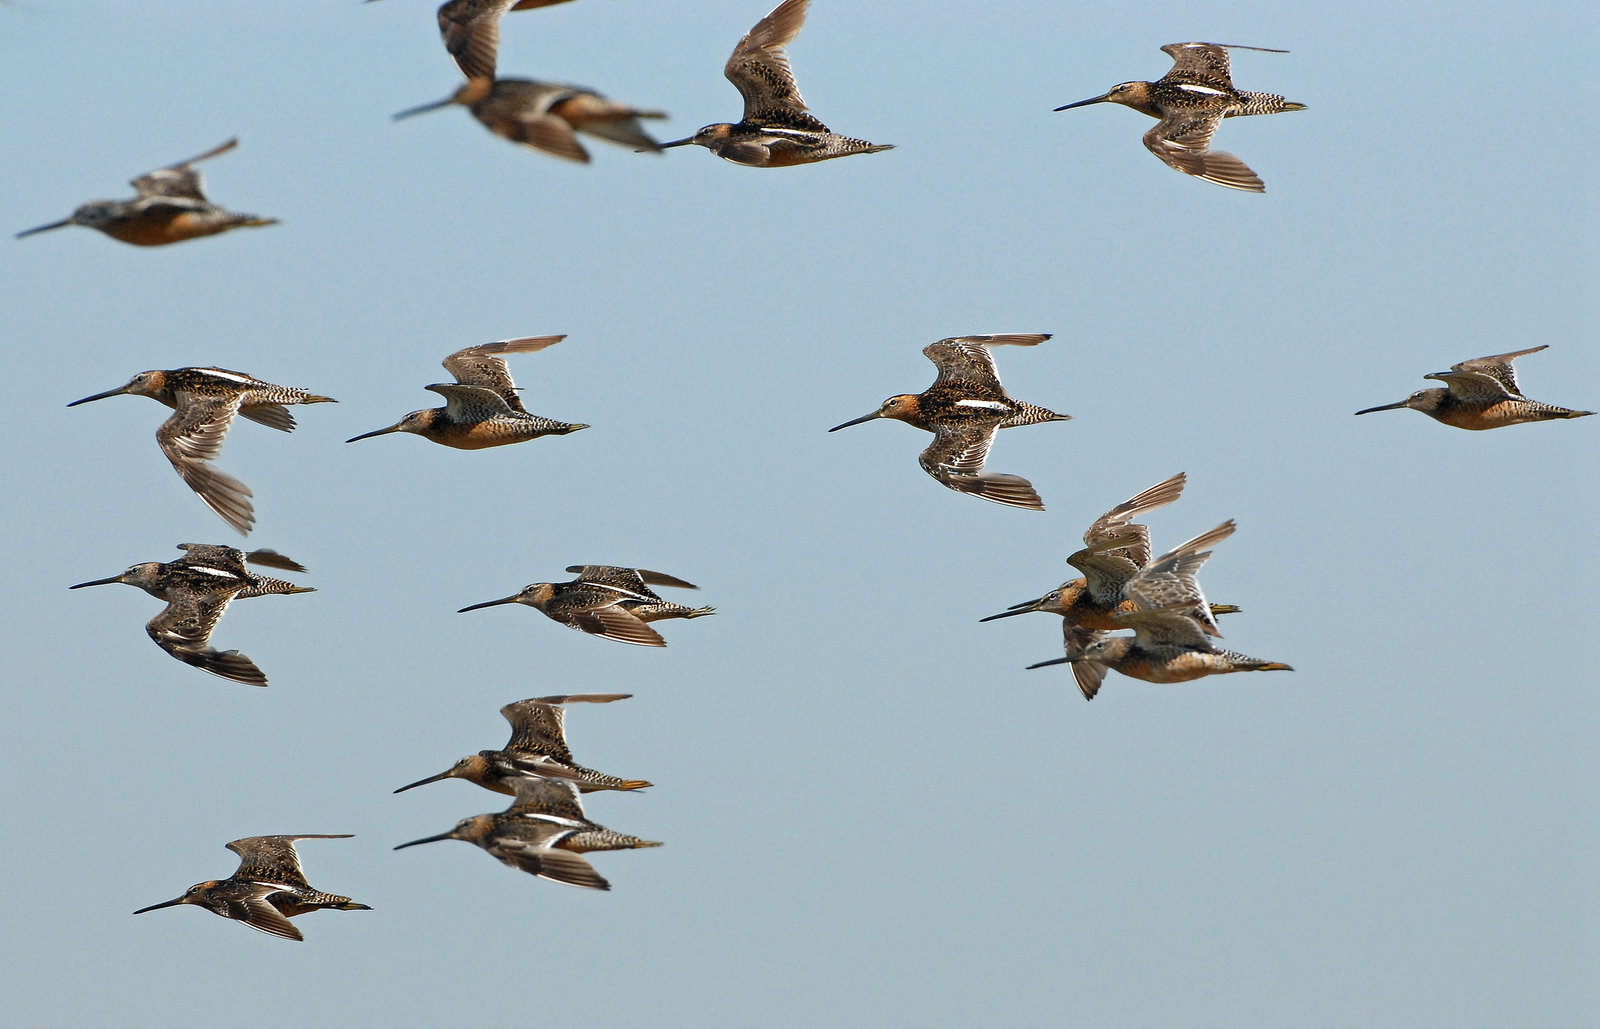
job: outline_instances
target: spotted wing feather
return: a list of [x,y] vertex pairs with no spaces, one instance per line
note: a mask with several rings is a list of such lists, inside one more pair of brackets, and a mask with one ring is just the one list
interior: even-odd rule
[[236,650],[219,651],[207,645],[216,624],[235,593],[231,590],[205,596],[184,592],[174,593],[166,609],[146,624],[146,631],[152,640],[174,658],[231,680],[250,685],[267,686],[267,679],[255,664]]
[[454,383],[429,384],[425,388],[446,398],[447,419],[453,422],[462,423],[479,422],[510,415],[512,410],[501,394],[491,389]]
[[226,844],[227,848],[241,857],[239,869],[233,874],[235,878],[311,889],[304,877],[296,850],[293,845],[295,841],[306,839],[330,839],[351,838],[351,834],[310,834],[294,836],[267,836],[243,838]]
[[176,546],[186,554],[175,563],[184,565],[219,569],[241,579],[246,579],[251,575],[246,567],[247,555],[236,548],[225,545],[182,543]]
[[1078,551],[1067,558],[1067,563],[1084,574],[1086,586],[1092,598],[1103,605],[1113,605],[1121,601],[1126,587],[1140,572],[1141,566],[1126,556],[1126,551],[1140,543],[1140,535],[1131,531],[1120,534],[1106,536],[1093,546]]
[[1231,91],[1232,87],[1229,53],[1224,45],[1198,42],[1165,44],[1160,49],[1174,59],[1174,67],[1159,81],[1165,84],[1196,84]]
[[585,858],[577,854],[544,846],[520,838],[499,838],[487,847],[490,853],[507,865],[540,877],[577,886],[609,891],[610,885]]
[[1231,536],[1237,527],[1231,519],[1181,544],[1155,560],[1126,586],[1127,595],[1143,610],[1165,610],[1180,613],[1193,621],[1207,635],[1221,635],[1195,576],[1211,554],[1210,548]]
[[212,460],[218,456],[225,436],[239,407],[239,396],[207,396],[181,391],[177,396],[175,412],[157,429],[157,441],[170,460]]
[[933,442],[919,454],[919,462],[927,473],[942,480],[950,473],[975,477],[981,472],[998,430],[996,426],[960,425],[942,425],[935,432]]
[[518,0],[451,0],[437,9],[437,22],[444,45],[466,78],[494,78],[496,70],[500,17],[515,4]]
[[923,352],[938,370],[935,386],[950,380],[978,383],[1003,391],[989,347],[1000,345],[1034,346],[1050,338],[1050,334],[991,334],[942,339],[924,348]]
[[643,646],[666,647],[666,641],[645,622],[630,612],[618,606],[612,606],[590,611],[577,613],[566,623],[589,634],[620,642]]
[[700,589],[696,585],[671,575],[650,570],[600,565],[574,565],[566,567],[565,571],[575,574],[583,581],[612,585],[653,597],[653,593],[645,588],[645,584],[690,589]]
[[1027,479],[1011,474],[980,472],[998,427],[994,423],[985,428],[978,426],[942,426],[936,431],[933,443],[920,454],[919,463],[924,471],[948,488],[1000,504],[1032,510],[1043,510],[1042,501]]
[[261,404],[259,405],[241,406],[238,412],[240,416],[260,424],[285,432],[292,432],[297,424],[292,414],[285,406],[278,404]]
[[725,75],[739,91],[744,101],[743,121],[759,125],[783,127],[805,131],[828,132],[827,127],[809,112],[799,92],[784,49],[798,34],[807,13],[808,0],[784,0],[742,37],[725,66]]
[[1150,562],[1149,534],[1146,526],[1132,522],[1133,518],[1176,501],[1180,497],[1186,482],[1186,473],[1178,473],[1109,510],[1092,524],[1082,537],[1086,547],[1095,547],[1114,535],[1123,536],[1133,533],[1133,541],[1113,552],[1141,568]]
[[443,360],[443,366],[462,385],[483,387],[495,391],[515,411],[525,411],[505,361],[498,355],[537,352],[565,339],[565,334],[503,340],[466,348],[453,353]]
[[201,175],[192,165],[230,150],[237,146],[238,140],[233,138],[214,148],[197,156],[142,175],[130,182],[140,198],[152,198],[157,197],[182,199],[206,203]]
[[232,528],[244,535],[248,534],[254,522],[253,506],[249,498],[253,495],[249,488],[239,480],[217,470],[204,462],[185,459],[171,459],[172,465],[185,483],[197,496]]
[[505,705],[499,710],[512,726],[512,735],[504,749],[519,754],[550,757],[564,764],[575,763],[566,743],[563,729],[564,713],[562,708],[543,699],[528,699]]
[[274,894],[280,892],[276,884],[249,882],[239,884],[236,896],[226,898],[227,914],[229,918],[239,921],[253,929],[275,936],[296,941],[303,941],[303,935],[269,899]]
[[1166,164],[1186,174],[1227,187],[1257,193],[1265,192],[1264,183],[1244,162],[1230,153],[1208,149],[1211,137],[1222,114],[1175,113],[1167,117],[1142,137],[1146,147]]
[[541,815],[583,823],[589,823],[579,799],[578,790],[572,782],[540,777],[519,778],[515,783],[515,802],[507,809],[510,814]]
[[1498,382],[1508,394],[1519,397],[1522,395],[1517,383],[1512,362],[1519,357],[1539,352],[1548,348],[1548,344],[1523,350],[1469,360],[1452,365],[1452,372],[1473,372],[1489,376]]

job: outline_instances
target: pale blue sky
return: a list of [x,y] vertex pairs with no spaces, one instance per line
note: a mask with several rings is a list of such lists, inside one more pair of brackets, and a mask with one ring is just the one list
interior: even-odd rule
[[[213,199],[283,224],[147,251],[77,228],[1,244],[9,409],[28,419],[4,456],[7,695],[0,993],[18,1024],[464,1024],[483,1019],[607,1025],[1590,1025],[1600,1016],[1596,786],[1594,418],[1469,435],[1410,412],[1351,417],[1429,384],[1420,376],[1466,358],[1550,343],[1518,368],[1530,396],[1600,408],[1594,139],[1566,98],[1592,61],[1593,7],[1222,4],[867,4],[818,0],[790,55],[806,99],[834,129],[899,148],[808,168],[751,171],[687,147],[656,158],[595,142],[586,168],[506,144],[458,110],[389,121],[459,84],[425,3],[17,3],[0,7],[8,160],[0,161],[0,228],[16,232],[128,191],[126,179],[239,135],[240,148],[203,166]],[[189,541],[243,543],[184,488],[153,444],[164,409],[138,397],[65,408],[144,369],[208,363],[332,395],[291,437],[240,422],[217,463],[254,488],[259,523],[248,542],[298,557],[319,593],[235,604],[214,638],[255,658],[273,685],[250,690],[169,660],[141,632],[160,603],[130,588],[66,591]],[[1115,677],[1086,705],[1063,668],[1023,671],[1060,651],[1055,618],[978,619],[1057,585],[1086,525],[1113,504],[1180,470],[1186,496],[1149,518],[1157,548],[1237,518],[1202,577],[1210,598],[1245,608],[1224,623],[1228,646],[1298,669],[1159,687]],[[591,818],[666,846],[594,857],[609,895],[534,880],[459,842],[390,852],[504,800],[460,782],[389,792],[506,737],[496,708],[520,697],[585,690],[636,694],[568,719],[579,761],[658,784],[642,795],[591,797]],[[721,63],[768,3],[582,1],[505,19],[501,73],[580,83],[673,117],[650,127],[664,140],[740,113]],[[926,343],[969,332],[1054,332],[1043,346],[998,355],[1012,394],[1075,418],[1002,434],[990,465],[1031,478],[1049,510],[1018,512],[943,490],[915,465],[928,436],[900,424],[824,430],[933,379]],[[1290,49],[1235,56],[1236,83],[1307,103],[1305,113],[1229,121],[1216,138],[1264,177],[1266,196],[1239,194],[1171,172],[1139,145],[1150,120],[1109,104],[1054,115],[1051,108],[1169,68],[1161,44],[1200,38]],[[342,444],[432,402],[444,354],[475,342],[550,332],[569,339],[511,364],[531,410],[593,429],[467,454],[401,435]],[[664,652],[597,641],[518,608],[454,614],[584,561],[644,565],[697,582],[717,617],[663,624]],[[340,833],[302,848],[309,880],[375,908],[306,916],[294,945],[190,909],[129,914],[235,868],[226,840],[261,833]]]

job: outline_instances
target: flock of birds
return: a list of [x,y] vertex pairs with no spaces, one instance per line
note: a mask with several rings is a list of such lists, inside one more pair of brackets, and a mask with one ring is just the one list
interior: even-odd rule
[[[496,76],[499,23],[503,14],[565,0],[450,0],[437,12],[441,35],[467,82],[446,100],[400,113],[399,118],[453,104],[466,106],[490,131],[556,156],[587,162],[576,132],[650,152],[695,143],[736,164],[778,168],[891,148],[834,133],[809,112],[798,91],[784,50],[802,27],[809,0],[784,0],[740,39],[724,70],[745,101],[741,121],[708,125],[688,138],[657,144],[638,124],[663,113],[617,104],[587,89]],[[1153,557],[1148,528],[1134,519],[1178,500],[1187,479],[1180,473],[1113,507],[1091,525],[1068,562],[1081,576],[982,621],[1041,611],[1063,618],[1063,655],[1028,667],[1069,664],[1085,700],[1095,697],[1109,671],[1153,683],[1183,682],[1213,674],[1291,669],[1219,647],[1216,616],[1240,609],[1207,602],[1196,576],[1214,548],[1236,530],[1231,520]],[[562,733],[565,704],[621,701],[627,694],[584,694],[519,700],[500,709],[514,729],[506,747],[465,757],[448,769],[395,791],[455,777],[515,798],[506,811],[464,819],[448,832],[404,843],[397,849],[451,838],[472,842],[514,868],[571,885],[609,889],[583,853],[660,846],[589,821],[579,799],[586,792],[640,790],[651,783],[598,773],[575,762]],[[886,417],[933,433],[918,462],[941,486],[1002,505],[1041,512],[1043,503],[1027,478],[986,471],[988,453],[1000,428],[1069,420],[1071,416],[1013,399],[999,383],[992,348],[1038,346],[1049,334],[996,334],[947,337],[923,348],[938,374],[928,390],[889,397],[875,412],[835,425],[831,431]],[[235,415],[286,432],[296,428],[289,406],[334,402],[331,398],[214,366],[144,371],[121,387],[75,400],[69,407],[119,395],[148,396],[173,410],[156,432],[159,448],[187,486],[233,529],[247,535],[255,522],[250,489],[213,466]],[[307,592],[312,588],[255,573],[248,566],[303,573],[304,567],[272,550],[182,543],[179,560],[136,564],[119,575],[77,584],[72,589],[111,583],[134,585],[167,603],[145,631],[172,658],[236,682],[265,687],[266,675],[242,652],[212,648],[209,641],[227,605],[236,599]],[[1240,190],[1262,192],[1261,179],[1237,158],[1209,147],[1223,118],[1304,109],[1280,96],[1234,89],[1226,44],[1180,43],[1162,47],[1175,64],[1161,80],[1127,82],[1060,111],[1108,101],[1159,119],[1143,141],[1163,162],[1189,175]],[[459,450],[500,446],[589,427],[532,414],[525,408],[504,357],[543,350],[566,337],[551,335],[503,340],[457,350],[442,361],[454,381],[427,385],[446,405],[415,411],[393,424],[346,441],[407,432]],[[461,612],[519,603],[590,635],[639,646],[666,646],[651,622],[714,613],[663,599],[652,587],[698,588],[681,578],[643,568],[570,565],[571,581],[533,583],[513,595],[460,608]],[[279,937],[302,939],[290,918],[317,909],[362,910],[367,906],[308,886],[293,843],[339,835],[249,837],[227,844],[242,860],[231,878],[201,882],[176,899],[139,910],[194,904]],[[195,164],[237,146],[233,141],[134,180],[135,199],[86,203],[65,219],[19,233],[21,237],[75,223],[133,245],[163,245],[275,220],[230,212],[207,200]],[[1530,400],[1518,388],[1511,362],[1544,346],[1459,363],[1426,377],[1444,384],[1359,413],[1410,407],[1453,427],[1473,430],[1592,414]]]
[[[500,711],[513,727],[507,746],[462,758],[449,769],[398,788],[395,794],[448,778],[459,778],[515,799],[505,811],[465,818],[449,831],[398,845],[395,850],[454,838],[475,844],[508,865],[537,876],[591,889],[610,890],[610,885],[582,855],[589,852],[657,847],[662,844],[612,830],[587,819],[579,801],[580,793],[639,790],[653,785],[649,781],[624,779],[581,766],[574,760],[566,742],[563,723],[567,703],[607,703],[628,698],[630,694],[583,694],[532,698],[505,705]],[[229,878],[196,883],[177,898],[138,909],[135,914],[176,906],[196,905],[268,934],[298,941],[304,937],[289,919],[316,910],[371,910],[348,897],[316,890],[306,881],[294,844],[298,840],[351,838],[351,833],[247,837],[225,844],[240,857],[240,865]]]

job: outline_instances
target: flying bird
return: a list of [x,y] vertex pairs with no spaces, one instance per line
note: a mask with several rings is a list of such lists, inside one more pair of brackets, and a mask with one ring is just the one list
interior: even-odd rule
[[274,568],[301,571],[305,568],[270,549],[247,553],[222,545],[180,544],[186,556],[171,562],[150,562],[133,565],[119,575],[75,584],[70,589],[116,583],[132,585],[167,603],[167,608],[146,624],[146,632],[160,648],[176,659],[222,677],[248,685],[267,686],[267,678],[250,659],[236,650],[219,651],[209,646],[209,640],[224,611],[233,600],[269,595],[311,592],[315,589],[252,573],[244,565],[248,562]]
[[217,457],[235,414],[286,433],[297,425],[286,405],[334,402],[333,398],[312,394],[303,389],[276,385],[240,372],[214,367],[192,367],[167,370],[152,370],[139,373],[124,386],[72,401],[70,407],[119,395],[148,396],[175,411],[157,430],[157,443],[180,477],[215,513],[241,534],[248,534],[254,522],[251,492],[242,482],[214,469],[208,462]]
[[613,831],[589,820],[583,812],[574,783],[529,776],[515,781],[516,800],[505,812],[479,815],[463,820],[447,832],[397,845],[396,850],[431,842],[453,839],[473,843],[512,868],[551,880],[594,889],[609,890],[610,885],[581,854],[593,851],[658,847],[662,844]]
[[134,914],[181,905],[201,906],[222,917],[237,920],[260,932],[302,942],[304,936],[288,919],[319,909],[371,910],[370,906],[354,902],[349,897],[322,892],[311,887],[305,878],[293,843],[298,840],[351,838],[351,834],[308,834],[241,838],[225,845],[242,859],[238,868],[230,878],[197,883],[178,898],[136,910]]
[[724,74],[743,96],[744,108],[740,122],[707,125],[689,137],[660,145],[660,150],[694,143],[733,163],[756,167],[784,167],[891,149],[892,145],[877,144],[836,134],[809,112],[797,88],[784,48],[795,38],[803,24],[809,0],[784,0],[742,37],[725,66]]
[[413,433],[451,448],[472,450],[517,443],[547,435],[563,435],[590,427],[584,424],[567,423],[527,413],[501,354],[537,352],[566,338],[565,334],[504,340],[465,348],[446,357],[442,365],[456,378],[454,383],[437,383],[424,387],[446,398],[446,407],[413,411],[391,427],[364,433],[345,441],[350,442],[391,433]]
[[130,181],[138,194],[130,200],[96,200],[82,205],[69,217],[15,234],[19,238],[71,225],[80,225],[98,230],[119,241],[140,246],[159,246],[220,233],[234,228],[276,224],[278,219],[231,212],[210,202],[203,193],[201,175],[192,165],[237,147],[237,139],[232,139],[196,157],[148,173]]
[[1012,399],[1001,385],[989,347],[1003,345],[1033,346],[1050,338],[1050,334],[1003,334],[947,338],[926,346],[923,352],[939,369],[935,382],[921,394],[899,394],[884,401],[879,410],[832,427],[830,432],[878,418],[896,419],[934,433],[934,440],[921,454],[918,461],[925,472],[950,489],[1009,506],[1042,511],[1043,504],[1030,482],[1020,476],[982,471],[998,429],[1045,422],[1070,420],[1070,416]]
[[1260,193],[1266,191],[1261,179],[1243,162],[1231,154],[1210,149],[1212,138],[1223,118],[1301,110],[1306,106],[1275,94],[1237,90],[1231,82],[1229,48],[1281,53],[1288,51],[1228,44],[1189,42],[1164,45],[1161,49],[1174,59],[1174,67],[1156,82],[1134,81],[1120,83],[1104,95],[1056,107],[1057,112],[1104,102],[1121,104],[1160,120],[1143,138],[1144,145],[1166,164],[1184,173],[1231,188]]
[[674,576],[645,569],[631,569],[597,565],[573,565],[566,569],[579,575],[573,581],[532,583],[515,595],[463,607],[459,613],[505,604],[520,604],[536,608],[551,619],[590,634],[620,642],[644,646],[665,647],[667,642],[646,622],[663,618],[694,618],[715,613],[712,607],[692,608],[665,601],[648,586],[655,585],[692,589],[699,588]]
[[581,702],[602,704],[628,698],[632,694],[578,694],[533,698],[504,705],[499,711],[512,726],[511,738],[502,750],[484,750],[460,759],[450,769],[398,788],[396,793],[448,778],[459,778],[496,792],[514,796],[516,781],[531,775],[570,780],[584,793],[600,790],[633,791],[653,785],[644,780],[627,780],[578,765],[567,746],[563,725],[566,704]]
[[1420,390],[1401,401],[1357,411],[1357,415],[1378,411],[1407,408],[1417,410],[1444,424],[1467,430],[1483,430],[1527,422],[1585,417],[1596,412],[1570,409],[1533,401],[1523,396],[1517,384],[1512,363],[1516,358],[1544,350],[1548,344],[1532,348],[1460,362],[1452,366],[1451,371],[1431,373],[1422,377],[1445,383],[1445,387]]
[[493,133],[551,155],[582,163],[590,162],[589,154],[576,138],[579,133],[642,151],[658,151],[662,147],[639,126],[639,119],[665,119],[665,112],[619,104],[588,88],[525,79],[473,77],[447,98],[394,114],[395,121],[453,105],[466,106],[475,118]]

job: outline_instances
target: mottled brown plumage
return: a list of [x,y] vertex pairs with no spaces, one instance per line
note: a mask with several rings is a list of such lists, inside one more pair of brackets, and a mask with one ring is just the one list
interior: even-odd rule
[[349,897],[327,893],[311,888],[303,874],[293,842],[308,839],[349,839],[352,834],[312,834],[241,838],[225,845],[241,857],[240,865],[231,878],[198,883],[178,898],[136,910],[135,914],[178,905],[201,906],[223,917],[237,920],[259,931],[298,942],[304,937],[287,919],[318,909],[370,910],[369,906],[353,902]]
[[1167,165],[1187,174],[1231,188],[1254,192],[1265,192],[1262,180],[1236,156],[1210,148],[1212,138],[1223,118],[1302,110],[1306,105],[1285,100],[1283,96],[1239,90],[1232,85],[1228,48],[1280,53],[1288,51],[1224,44],[1192,42],[1163,45],[1161,49],[1175,59],[1173,68],[1157,82],[1132,81],[1119,84],[1101,96],[1056,107],[1056,112],[1103,102],[1118,103],[1160,120],[1158,124],[1143,136],[1144,145]]
[[697,588],[677,578],[649,570],[597,565],[574,565],[566,570],[578,572],[577,579],[559,583],[532,583],[515,595],[463,607],[461,613],[499,605],[518,604],[534,607],[552,619],[592,635],[630,644],[658,647],[666,646],[665,640],[645,622],[665,618],[694,618],[715,612],[712,607],[692,608],[667,602],[644,584]]
[[444,358],[443,365],[456,379],[456,383],[435,383],[424,388],[444,396],[447,407],[413,411],[393,426],[353,436],[347,443],[391,433],[411,433],[452,448],[472,450],[517,443],[548,435],[565,435],[590,426],[563,422],[527,413],[501,354],[536,352],[567,338],[560,335],[504,340],[461,349]]
[[270,567],[305,570],[296,563],[269,549],[246,554],[234,548],[208,544],[179,544],[186,556],[172,562],[148,562],[132,566],[117,576],[75,584],[70,589],[113,583],[131,584],[168,603],[165,609],[145,625],[148,636],[172,657],[222,677],[249,685],[267,686],[267,678],[250,659],[236,650],[220,651],[209,646],[209,640],[224,611],[232,600],[262,596],[310,592],[314,589],[255,574],[245,568],[246,561]]
[[241,534],[248,534],[254,522],[251,492],[242,482],[215,469],[209,462],[217,457],[235,414],[287,433],[297,424],[285,405],[335,402],[333,398],[312,394],[303,389],[276,385],[237,371],[213,367],[190,367],[167,370],[151,370],[139,373],[123,386],[71,402],[69,407],[120,395],[146,396],[175,411],[157,430],[157,444],[182,479],[215,513]]
[[618,833],[590,821],[584,816],[574,784],[534,776],[516,781],[516,801],[502,813],[478,815],[461,821],[451,831],[397,845],[396,850],[451,838],[475,844],[509,866],[534,875],[578,886],[606,890],[611,886],[580,853],[592,851],[656,847],[662,844]]
[[742,37],[725,66],[725,75],[739,91],[744,101],[743,115],[739,123],[719,123],[705,126],[690,137],[660,145],[662,149],[692,144],[701,145],[730,162],[755,167],[785,167],[894,148],[833,133],[807,109],[795,82],[784,48],[795,38],[804,22],[809,0],[784,0]]
[[532,775],[570,780],[584,793],[602,790],[632,791],[653,785],[648,781],[623,779],[582,766],[575,761],[566,742],[563,725],[566,703],[606,703],[628,698],[632,694],[577,694],[526,699],[503,706],[500,711],[513,728],[509,742],[501,750],[485,750],[463,758],[449,769],[396,789],[397,793],[447,778],[460,778],[501,794],[515,795],[515,781]]
[[1070,420],[1070,416],[1012,399],[1001,385],[989,347],[1001,345],[1033,346],[1050,338],[1050,334],[1000,334],[947,338],[926,346],[923,352],[939,370],[934,384],[920,394],[896,395],[885,400],[879,410],[833,427],[830,432],[878,418],[893,418],[934,433],[934,440],[918,458],[923,470],[948,488],[1009,506],[1042,511],[1044,506],[1029,481],[1019,476],[983,472],[987,454],[999,429],[1044,422]]
[[1532,348],[1460,362],[1448,372],[1431,373],[1422,377],[1446,383],[1445,387],[1417,391],[1403,401],[1357,411],[1358,415],[1378,411],[1407,408],[1417,410],[1442,423],[1466,430],[1479,431],[1527,422],[1579,418],[1595,412],[1564,408],[1531,400],[1523,396],[1517,384],[1512,363],[1516,358],[1544,350],[1548,344]]

